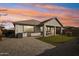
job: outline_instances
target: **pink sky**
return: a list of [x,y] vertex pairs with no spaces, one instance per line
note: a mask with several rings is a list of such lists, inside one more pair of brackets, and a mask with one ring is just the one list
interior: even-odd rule
[[[59,21],[63,24],[69,26],[70,25],[75,26],[79,26],[78,22],[79,24],[79,20],[77,23],[72,20],[72,19],[76,20],[76,18],[79,19],[79,10],[74,10],[60,6],[52,5],[44,4],[46,5],[40,4],[19,4],[22,6],[30,5],[31,6],[37,8],[35,11],[35,9],[27,8],[11,8],[7,7],[9,8],[5,7],[0,7],[0,11],[1,13],[5,13],[9,15],[5,16],[1,16],[0,18],[0,21],[6,21],[4,20],[9,21],[15,21],[13,22],[18,21],[26,20],[35,19],[41,21],[45,20],[51,17],[58,17]],[[38,9],[39,7],[39,10],[36,10]],[[41,10],[43,11],[40,11]]]

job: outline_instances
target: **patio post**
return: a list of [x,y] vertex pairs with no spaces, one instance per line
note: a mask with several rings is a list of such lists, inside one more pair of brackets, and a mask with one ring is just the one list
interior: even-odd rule
[[45,38],[46,34],[46,25],[44,23],[43,28],[43,35]]
[[60,35],[61,34],[63,34],[63,28],[61,27]]
[[56,36],[56,26],[54,26],[54,36]]

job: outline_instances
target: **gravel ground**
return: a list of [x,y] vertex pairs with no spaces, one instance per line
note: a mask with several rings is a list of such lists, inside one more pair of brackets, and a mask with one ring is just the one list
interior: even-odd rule
[[28,37],[19,39],[15,38],[3,38],[3,41],[0,41],[0,56],[33,56],[38,55],[44,52],[45,50],[55,48],[56,46],[46,43],[36,39],[33,37]]

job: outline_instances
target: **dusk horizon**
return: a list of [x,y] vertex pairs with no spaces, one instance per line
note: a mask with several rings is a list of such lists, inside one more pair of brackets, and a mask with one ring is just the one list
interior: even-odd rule
[[5,21],[14,21],[12,22],[21,21],[33,19],[41,21],[43,21],[50,18],[55,17],[59,18],[59,19],[63,24],[67,24],[70,25],[70,23],[75,26],[79,26],[78,22],[79,24],[79,19],[78,21],[79,17],[79,6],[78,8],[79,4],[77,3],[34,3],[36,4],[30,3],[0,3],[0,11],[1,15],[3,13],[8,14],[5,16],[1,16],[0,18],[1,18],[0,22]]

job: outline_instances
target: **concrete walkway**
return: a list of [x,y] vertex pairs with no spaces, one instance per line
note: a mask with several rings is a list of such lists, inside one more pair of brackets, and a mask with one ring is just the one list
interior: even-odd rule
[[28,37],[20,39],[14,38],[4,38],[3,41],[0,41],[0,55],[4,55],[13,56],[31,56],[38,55],[42,53],[46,50],[55,48],[57,46],[54,46],[50,44],[46,43],[36,39],[33,37]]

